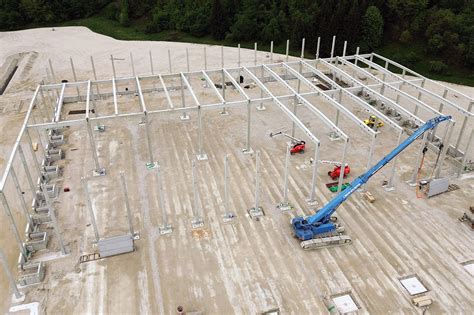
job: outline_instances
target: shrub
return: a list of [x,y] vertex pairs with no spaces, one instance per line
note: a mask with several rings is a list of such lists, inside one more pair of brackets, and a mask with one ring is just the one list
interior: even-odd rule
[[441,74],[444,75],[448,74],[448,67],[444,62],[435,60],[429,62],[429,68],[430,72],[437,74]]

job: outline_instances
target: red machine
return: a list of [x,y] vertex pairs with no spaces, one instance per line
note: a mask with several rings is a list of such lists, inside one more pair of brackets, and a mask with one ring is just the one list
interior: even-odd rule
[[[339,165],[337,166],[335,166],[333,170],[328,172],[328,175],[334,180],[338,179],[340,175],[341,170],[341,166]],[[345,177],[350,173],[350,169],[349,165],[346,164],[346,165],[344,169],[344,177]]]
[[290,152],[292,155],[296,153],[300,153],[303,154],[305,149],[305,141],[299,141],[294,144],[290,150]]
[[297,153],[299,153],[303,154],[305,150],[305,141],[298,139],[294,137],[283,132],[277,132],[275,133],[270,133],[270,137],[273,137],[277,135],[282,135],[286,137],[291,139],[292,145],[291,149],[290,150],[291,155],[293,155]]

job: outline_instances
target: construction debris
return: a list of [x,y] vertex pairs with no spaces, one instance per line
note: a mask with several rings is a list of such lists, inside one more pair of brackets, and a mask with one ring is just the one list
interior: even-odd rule
[[375,202],[376,199],[374,197],[369,191],[367,191],[362,194],[365,199],[369,202],[371,203]]

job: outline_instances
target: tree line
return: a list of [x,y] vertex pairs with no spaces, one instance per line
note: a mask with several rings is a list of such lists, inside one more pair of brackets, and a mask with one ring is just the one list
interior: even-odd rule
[[[145,33],[158,33],[164,31],[180,31],[199,37],[209,36],[217,40],[224,40],[232,42],[248,42],[255,41],[268,43],[273,40],[276,45],[284,43],[288,38],[295,47],[300,45],[302,38],[306,38],[308,51],[316,51],[316,37],[322,36],[321,49],[322,55],[330,52],[332,35],[338,36],[338,48],[341,52],[343,40],[347,40],[349,44],[348,50],[353,52],[358,45],[362,51],[371,51],[383,45],[394,44],[409,46],[416,43],[433,59],[430,66],[434,72],[441,73],[446,72],[449,64],[474,69],[474,1],[468,0],[259,0],[89,0],[0,0],[0,30],[10,30],[33,26],[50,25],[64,21],[98,15],[120,22],[124,27],[133,24],[140,24]],[[418,62],[416,54],[407,54],[402,56],[402,62],[409,64]]]

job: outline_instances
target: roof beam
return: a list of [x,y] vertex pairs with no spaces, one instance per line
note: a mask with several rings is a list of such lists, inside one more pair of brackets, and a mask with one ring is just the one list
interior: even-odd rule
[[[217,89],[214,83],[211,79],[207,74],[206,71],[203,70],[202,73],[204,77],[207,82],[211,87],[222,103],[226,103],[225,99],[224,99]],[[222,88],[224,89],[225,87],[223,86]]]
[[299,101],[314,114],[328,127],[334,132],[344,139],[346,140],[350,138],[337,126],[326,116],[314,106],[314,105],[304,98],[294,89],[283,80],[278,74],[273,71],[267,66],[263,64],[263,66],[270,74],[273,77],[282,84],[286,86],[296,97]]
[[138,76],[136,76],[136,80],[137,90],[139,97],[141,108],[144,113],[148,112],[147,111],[146,105],[145,102],[142,91]]
[[474,101],[474,98],[467,95],[450,87],[433,80],[425,77],[422,75],[398,63],[390,59],[375,53],[370,54],[389,63],[403,70],[412,74],[413,75],[431,82],[437,85],[454,93],[456,93],[470,101]]
[[185,75],[181,72],[180,74],[183,80],[183,81],[187,87],[196,105],[200,106],[201,105],[196,96],[192,88]]
[[[362,122],[362,121],[351,112],[339,103],[333,99],[329,96],[321,92],[322,91],[291,67],[287,67],[287,69],[300,79],[303,82],[312,89],[317,92],[319,96],[321,96],[337,107],[342,113],[356,124],[364,131],[374,136],[377,133]],[[321,72],[308,64],[304,61],[300,61],[308,67],[315,73],[317,73],[321,76],[325,78],[331,80]],[[339,89],[340,93],[342,93],[342,89],[337,83],[333,82]]]
[[300,119],[295,115],[269,91],[263,83],[249,70],[245,67],[242,67],[243,70],[249,74],[252,79],[265,93],[271,97],[273,101],[291,120],[304,132],[306,136],[318,146],[320,145],[319,139],[315,137],[311,131],[304,125]]
[[[373,79],[380,83],[384,86],[407,98],[411,101],[420,105],[426,110],[432,113],[436,116],[442,115],[441,113],[425,103],[421,101],[409,94],[396,88],[373,75],[369,72],[364,69],[357,66],[353,65],[348,62],[343,60],[344,59],[339,59],[343,64],[348,65],[357,69]],[[361,82],[355,79],[343,70],[336,67],[327,63],[324,63],[329,67],[343,75],[350,80],[358,82]],[[416,116],[415,114],[411,116]],[[378,93],[381,95],[383,94]]]
[[[403,81],[408,85],[414,88],[421,93],[422,93],[438,100],[442,103],[451,107],[466,117],[470,117],[474,116],[474,113],[469,112],[448,100],[424,88],[406,80],[400,76],[380,66],[379,65],[364,58],[356,57],[356,59],[384,73],[389,74],[395,77],[399,80]],[[439,115],[441,115],[439,112],[438,111]]]
[[225,74],[237,89],[241,95],[245,97],[248,102],[250,99],[250,98],[247,94],[242,88],[238,82],[234,79],[226,69],[223,69],[224,74]]
[[169,106],[172,110],[174,107],[174,106],[168,91],[164,81],[162,75],[158,75],[158,76],[163,87],[163,89],[165,93],[168,103]]
[[53,118],[55,122],[58,122],[60,119],[62,109],[64,98],[64,96],[66,85],[67,84],[63,83],[62,86],[59,98],[58,99],[57,105],[56,108],[56,112],[54,118]]

